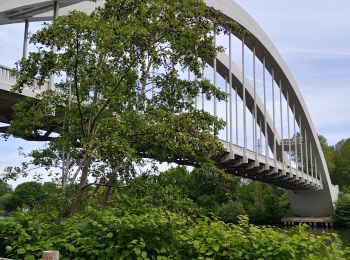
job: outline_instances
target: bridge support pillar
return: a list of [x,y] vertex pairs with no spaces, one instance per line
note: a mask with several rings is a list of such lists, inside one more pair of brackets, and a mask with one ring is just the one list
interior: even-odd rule
[[314,191],[288,191],[288,194],[291,205],[292,211],[295,216],[306,217],[327,217],[331,216],[334,210],[333,201],[331,201],[331,198],[337,198],[337,194],[330,194],[331,192],[338,193],[338,189],[330,187],[332,189],[326,189]]
[[26,18],[25,23],[24,35],[23,44],[23,49],[22,58],[26,58],[27,54],[28,38],[29,24],[29,20],[27,19]]

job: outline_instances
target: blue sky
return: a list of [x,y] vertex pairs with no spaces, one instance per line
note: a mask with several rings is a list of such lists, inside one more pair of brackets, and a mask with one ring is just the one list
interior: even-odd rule
[[271,39],[284,58],[297,82],[305,100],[318,133],[324,135],[330,144],[334,144],[343,138],[350,138],[350,18],[350,2],[346,0],[338,0],[334,1],[328,0],[286,0],[282,1],[270,0],[236,0],[258,23]]
[[[324,135],[328,140],[330,144],[334,144],[343,138],[350,138],[350,17],[349,13],[350,7],[350,0],[338,0],[334,1],[326,0],[286,0],[282,1],[272,0],[236,0],[258,23],[271,39],[286,61],[296,80],[303,95],[318,133]],[[10,66],[21,57],[24,24],[20,25],[12,25],[0,26],[0,64]],[[22,160],[18,155],[18,147],[22,147],[27,151],[39,145],[12,138],[7,142],[0,138],[0,172],[6,166],[19,164]],[[30,31],[34,31],[40,27],[40,23],[30,24]]]

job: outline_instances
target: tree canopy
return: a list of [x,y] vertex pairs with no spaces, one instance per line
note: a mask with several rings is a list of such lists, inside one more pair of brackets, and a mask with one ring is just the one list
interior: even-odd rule
[[[15,72],[17,79],[14,91],[21,92],[25,86],[33,89],[40,88],[41,92],[36,99],[25,99],[14,106],[15,116],[7,132],[31,140],[50,141],[45,148],[31,152],[32,164],[47,167],[60,167],[62,172],[61,183],[63,188],[80,176],[80,184],[76,199],[72,207],[72,215],[77,212],[83,193],[92,175],[96,177],[95,184],[105,184],[116,179],[120,173],[147,158],[161,162],[175,162],[179,164],[199,166],[208,163],[212,163],[212,159],[222,153],[223,149],[216,136],[218,132],[223,126],[223,122],[210,114],[193,108],[194,99],[200,92],[208,99],[214,97],[219,100],[226,99],[225,94],[205,79],[202,70],[208,60],[212,60],[222,48],[215,45],[214,37],[228,28],[240,30],[235,23],[224,20],[217,11],[206,6],[202,0],[153,0],[149,1],[107,0],[104,6],[89,14],[75,11],[48,24],[30,38],[31,42],[38,47],[37,51],[30,53],[28,58],[20,61]],[[195,75],[194,80],[184,80],[180,74],[189,71]],[[53,75],[57,78],[51,88],[45,88]]]
[[4,181],[0,179],[0,197],[7,193],[11,192],[12,190],[11,186],[7,183]]
[[334,147],[334,156],[335,170],[335,174],[334,178],[336,183],[340,185],[344,190],[348,189],[350,186],[350,139],[344,139],[337,143]]
[[347,192],[350,185],[350,139],[344,139],[340,141],[334,146],[329,146],[325,137],[319,136],[322,149],[326,160],[332,183],[339,185],[341,190]]

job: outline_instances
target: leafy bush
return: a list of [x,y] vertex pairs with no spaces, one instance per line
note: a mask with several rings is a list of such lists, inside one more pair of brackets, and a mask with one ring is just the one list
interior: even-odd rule
[[8,184],[2,180],[0,178],[0,197],[6,194],[11,192],[12,191],[12,187]]
[[[290,207],[288,197],[286,191],[272,186],[256,182],[242,183],[240,179],[222,172],[211,169],[197,168],[190,172],[185,167],[176,167],[164,172],[157,176],[150,176],[147,178],[136,178],[129,182],[127,186],[113,195],[112,194],[111,205],[120,205],[120,194],[125,194],[130,198],[146,201],[153,207],[164,206],[170,211],[180,213],[190,214],[192,212],[200,212],[207,216],[214,216],[219,217],[227,223],[236,223],[238,215],[248,215],[252,223],[257,224],[280,224],[281,218],[290,215]],[[261,194],[257,194],[260,188]]]
[[17,209],[26,208],[32,209],[40,207],[42,208],[51,209],[55,207],[57,203],[58,199],[58,190],[56,185],[52,183],[46,183],[42,184],[37,182],[31,181],[33,182],[26,182],[19,184],[13,192],[5,198],[5,211],[13,211]]
[[192,218],[181,214],[173,213],[161,208],[149,208],[133,209],[129,211],[124,207],[99,211],[88,208],[83,215],[68,219],[60,225],[52,223],[54,216],[24,214],[20,213],[14,217],[0,222],[0,255],[18,259],[35,259],[41,256],[42,250],[58,249],[63,259],[175,259],[309,259],[345,259],[345,252],[341,250],[341,244],[335,235],[328,235],[316,236],[307,232],[304,226],[297,227],[290,232],[269,227],[260,227],[249,224],[247,218],[241,216],[238,225],[228,224],[218,220],[211,220],[207,218]]
[[246,213],[244,209],[244,207],[241,201],[231,201],[222,205],[217,209],[217,213],[218,217],[227,223],[235,223],[238,221],[238,217],[241,215],[245,215]]
[[0,197],[0,212],[7,212],[11,210],[12,210],[11,199],[12,199],[12,195],[11,193],[7,193],[1,196]]
[[336,209],[334,215],[334,221],[336,225],[343,227],[350,227],[350,194],[342,194],[341,197],[340,195],[336,204]]

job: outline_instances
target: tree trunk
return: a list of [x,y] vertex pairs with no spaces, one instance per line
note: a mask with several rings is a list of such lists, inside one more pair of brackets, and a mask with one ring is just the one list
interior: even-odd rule
[[65,158],[65,155],[63,153],[62,170],[62,176],[61,187],[60,202],[58,216],[57,223],[60,224],[61,224],[62,220],[63,220],[64,214],[65,209],[64,208],[66,200],[66,192],[68,177],[70,165],[70,159],[69,152]]
[[84,162],[82,169],[82,175],[80,179],[80,182],[77,194],[71,208],[71,216],[75,216],[79,210],[80,204],[81,204],[81,200],[83,196],[84,188],[86,184],[89,171],[90,164],[90,160],[87,158]]
[[[103,194],[103,198],[101,204],[101,208],[104,209],[108,204],[109,197],[112,189],[112,187],[110,186],[105,186],[105,188]],[[116,179],[118,170],[123,165],[121,164],[113,168],[110,178],[109,182],[109,184],[111,180],[112,182]],[[108,183],[106,184],[108,185]]]
[[262,205],[264,201],[264,184],[262,182],[258,182],[257,193],[257,200],[260,205]]
[[111,186],[106,186],[103,193],[103,198],[101,204],[101,208],[103,209],[107,207],[110,193],[111,193]]

